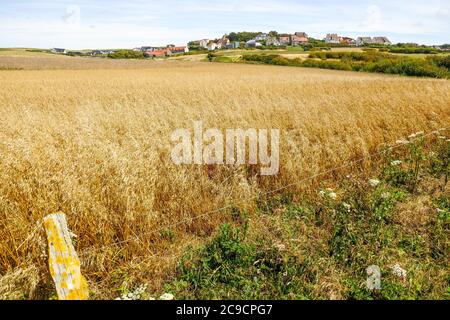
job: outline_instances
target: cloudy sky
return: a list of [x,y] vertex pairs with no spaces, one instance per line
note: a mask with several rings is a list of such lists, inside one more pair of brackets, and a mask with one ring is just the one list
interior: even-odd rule
[[166,0],[162,1],[146,0],[71,0],[0,0],[0,47],[35,47],[39,48],[62,47],[73,49],[96,48],[130,48],[143,45],[184,44],[190,40],[205,38],[216,38],[232,31],[265,31],[276,30],[280,32],[304,31],[315,38],[322,38],[329,32],[355,37],[360,35],[387,36],[394,42],[415,42],[427,44],[450,43],[450,0],[371,0],[248,0],[244,1],[230,0]]

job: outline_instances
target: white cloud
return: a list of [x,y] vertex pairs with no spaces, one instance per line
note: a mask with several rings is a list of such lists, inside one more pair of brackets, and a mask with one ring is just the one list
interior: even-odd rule
[[70,5],[66,7],[66,12],[63,16],[62,18],[66,25],[72,28],[79,28],[81,25],[81,8],[77,5]]
[[450,19],[450,8],[446,7],[441,7],[437,9],[435,14],[436,14],[437,17],[442,18]]
[[425,43],[437,43],[450,42],[448,31],[450,27],[450,10],[444,0],[411,0],[407,1],[367,0],[349,2],[325,0],[316,1],[308,0],[253,0],[203,1],[199,0],[133,1],[124,2],[99,0],[94,2],[85,0],[71,0],[77,5],[68,5],[68,0],[42,0],[38,1],[22,0],[0,8],[0,46],[30,46],[39,47],[62,46],[75,49],[102,47],[132,47],[142,45],[155,45],[173,42],[180,44],[198,38],[215,38],[232,31],[265,31],[276,30],[282,32],[304,31],[315,37],[320,38],[331,32],[349,36],[370,35],[387,35],[400,42],[413,41]]
[[362,17],[362,21],[360,24],[361,28],[362,27],[366,30],[376,29],[380,27],[382,22],[382,14],[381,9],[379,6],[375,5],[371,5],[365,10],[365,14]]

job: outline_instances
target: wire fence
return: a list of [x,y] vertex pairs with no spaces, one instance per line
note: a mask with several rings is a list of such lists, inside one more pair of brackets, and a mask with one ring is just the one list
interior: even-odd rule
[[[161,234],[163,232],[194,221],[205,218],[210,216],[249,202],[260,199],[262,197],[278,193],[289,188],[303,184],[307,182],[353,166],[380,155],[386,152],[388,148],[392,150],[404,147],[416,141],[449,130],[450,126],[448,126],[443,128],[426,133],[422,133],[417,134],[413,137],[409,137],[408,140],[403,139],[391,144],[380,144],[387,147],[375,152],[332,168],[299,180],[293,183],[285,185],[281,187],[273,189],[245,199],[237,201],[232,204],[228,205],[209,211],[203,213],[196,216],[183,219],[173,224],[167,225],[157,229],[135,235],[135,236],[99,247],[94,245],[84,248],[81,254],[81,256],[85,255],[90,249],[102,250],[119,246],[137,241],[143,244],[141,237],[157,234]],[[38,230],[42,228],[42,223],[38,222],[37,225],[28,236],[16,249],[17,251],[30,242]],[[146,261],[159,255],[156,254],[146,257],[145,261]]]

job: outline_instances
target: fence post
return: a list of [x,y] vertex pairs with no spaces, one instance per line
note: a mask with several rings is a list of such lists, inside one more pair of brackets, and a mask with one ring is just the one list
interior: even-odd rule
[[65,214],[61,213],[48,215],[44,219],[44,225],[46,232],[49,249],[49,269],[52,277],[55,283],[57,293],[59,300],[84,300],[88,299],[89,293],[87,283],[80,270],[80,261],[73,246],[66,219]]

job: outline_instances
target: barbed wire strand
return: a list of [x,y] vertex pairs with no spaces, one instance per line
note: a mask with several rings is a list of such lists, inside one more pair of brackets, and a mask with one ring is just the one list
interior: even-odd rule
[[[317,178],[349,167],[374,157],[382,154],[386,152],[386,149],[384,149],[364,156],[356,160],[350,161],[344,164],[321,172],[299,180],[293,183],[285,185],[280,187],[251,197],[204,213],[197,216],[184,219],[181,220],[176,223],[151,231],[142,233],[133,237],[99,247],[94,245],[83,249],[84,252],[94,248],[100,250],[128,243],[136,240],[142,242],[141,237],[162,232],[162,231],[176,227],[223,211],[234,207],[238,204],[242,204],[261,198],[259,197],[270,195],[284,190],[289,188]],[[403,147],[415,141],[450,129],[450,126],[442,128],[423,134],[421,134],[408,140],[403,140],[400,144],[398,139],[395,144],[390,144],[382,143],[377,148],[383,145],[388,147],[391,150]],[[16,251],[17,251],[28,242],[31,240],[35,233],[43,224],[38,222],[38,226],[36,226],[25,240],[17,247]],[[85,255],[85,252],[80,254]]]
[[[384,153],[388,150],[384,150],[381,150],[362,157],[356,160],[350,161],[340,166],[335,167],[299,180],[295,182],[251,197],[204,213],[200,215],[180,220],[179,222],[151,231],[142,233],[135,237],[130,238],[110,244],[99,247],[91,246],[83,250],[88,250],[94,248],[101,250],[135,241],[140,241],[142,244],[141,237],[154,234],[191,222],[234,207],[238,204],[243,204],[258,199],[258,198],[282,191],[289,188],[317,178],[349,167]],[[391,150],[403,147],[419,139],[422,139],[440,132],[450,129],[450,126],[424,134],[421,134],[413,138],[409,138],[409,140],[402,140],[407,143],[385,144],[385,143],[378,145],[384,145],[391,149]]]

